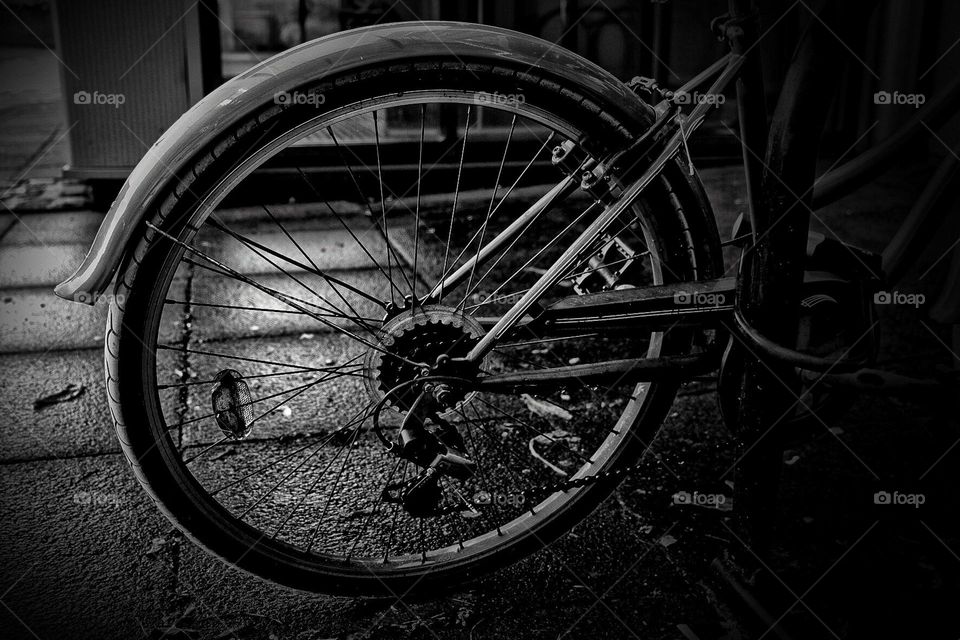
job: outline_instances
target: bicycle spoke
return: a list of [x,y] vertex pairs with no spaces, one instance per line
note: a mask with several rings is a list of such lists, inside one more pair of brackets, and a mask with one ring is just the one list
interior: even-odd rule
[[259,474],[268,469],[272,468],[278,464],[288,459],[292,458],[306,450],[312,447],[318,448],[322,446],[317,443],[311,442],[296,450],[283,456],[278,459],[257,468],[238,479],[221,486],[209,492],[209,496],[215,496],[225,490],[241,484],[248,479]]
[[[483,416],[475,405],[470,406],[477,418],[475,421],[469,421],[467,430],[474,445],[476,451],[480,451],[476,447],[475,441],[472,435],[471,423],[475,423],[481,425],[488,422],[493,422],[494,420]],[[502,466],[510,476],[511,481],[517,488],[525,485],[525,479],[517,474],[509,460]],[[489,429],[482,428],[478,430],[487,443],[498,444]],[[496,507],[498,521],[503,518],[504,505],[491,505]],[[491,492],[497,491],[498,487],[488,480],[487,485]],[[499,535],[503,535],[502,530],[499,525],[495,523]],[[488,521],[491,519],[487,517]]]
[[[451,484],[448,480],[441,476],[439,485],[446,490],[446,492],[455,494],[458,499],[471,511],[475,511],[470,502],[466,500],[456,487]],[[457,537],[459,549],[461,550],[465,549],[463,535],[457,518],[452,518],[453,525],[457,532]]]
[[[212,379],[157,385],[158,390],[213,384],[220,382],[216,378]],[[273,372],[275,373],[248,375],[243,376],[244,380],[256,379],[292,375],[302,375],[306,372],[302,370],[295,370],[296,371]],[[342,376],[363,378],[366,377],[359,373],[363,370],[363,366],[357,366],[355,371],[349,372],[343,372]],[[321,367],[309,369],[310,372],[318,372],[320,373],[334,371],[335,369]]]
[[[378,494],[374,493],[370,500],[374,503],[371,512],[364,519],[364,524],[360,532],[354,538],[354,542],[346,556],[347,561],[351,557],[357,546],[365,534],[370,523],[375,517],[379,510],[380,506],[383,502]],[[386,486],[390,485],[399,467],[404,461],[402,458],[398,457],[391,471],[383,485]]]
[[[388,247],[389,247],[389,239],[388,232],[386,228],[386,221],[385,200],[383,188],[383,181],[380,144],[379,124],[378,113],[375,109],[372,114],[374,124],[377,168],[377,175],[380,197],[382,230]],[[392,274],[391,261],[391,254],[388,248],[387,253],[387,259],[388,273]],[[393,290],[391,290],[391,299],[395,302],[393,299]]]
[[[551,133],[534,154],[527,163],[493,210],[491,214],[491,218],[496,214],[500,207],[518,185],[539,156],[552,140],[555,134]],[[449,277],[460,260],[472,244],[475,239],[479,236],[479,228],[461,250],[453,261],[449,269],[442,271],[438,283],[442,283]],[[534,217],[520,234],[526,231],[535,219]],[[442,238],[437,237],[438,241],[443,242]]]
[[[483,484],[489,492],[495,488],[486,476],[484,458],[479,447],[477,446],[471,426],[471,421],[460,409],[454,410],[464,419],[466,424],[467,438],[474,453],[476,458],[478,473]],[[504,536],[498,520],[492,522],[499,536]],[[481,417],[475,406],[470,405],[478,417]],[[484,517],[489,517],[484,514]]]
[[[387,539],[384,548],[383,564],[388,563],[389,554],[394,534],[396,530],[397,520],[401,506],[395,503],[393,506],[393,510],[391,526],[388,532]],[[404,460],[404,467],[402,477],[400,481],[401,484],[406,483],[409,469],[411,462]]]
[[157,344],[156,349],[175,351],[190,354],[210,356],[269,365],[294,368],[299,372],[309,372],[314,371],[317,369],[305,365],[261,359],[215,352],[193,349],[185,347]]
[[[348,316],[325,297],[261,253],[265,252],[282,259],[306,272],[311,273],[320,277],[330,284],[331,288],[336,291],[336,283],[349,290],[383,307],[383,303],[376,298],[349,284],[337,278],[328,275],[319,270],[314,270],[300,262],[273,250],[257,242],[227,228],[211,217],[210,224],[216,228],[229,235],[246,246],[257,255],[279,270],[290,279],[327,304],[331,312],[345,319],[355,319]],[[363,323],[358,323],[369,331],[374,332],[371,328]]]
[[264,493],[247,508],[236,517],[242,521],[247,515],[267,498],[271,495],[291,477],[317,454],[321,451],[321,447],[317,447],[312,453],[286,474],[266,492]]
[[359,424],[354,430],[349,440],[338,452],[337,456],[346,448],[347,453],[334,480],[334,483],[329,492],[322,512],[308,542],[306,549],[308,553],[312,547],[321,524],[325,518],[334,492],[339,484],[340,480],[352,453],[353,449],[353,444],[359,431]]
[[[316,197],[320,199],[330,212],[333,215],[385,278],[394,289],[402,295],[403,293],[390,276],[380,263],[370,252],[364,243],[360,241],[353,230],[342,217],[319,192],[299,167],[296,168],[297,172]],[[390,249],[388,244],[387,250],[389,253]]]
[[[467,282],[466,291],[470,291],[477,266],[480,260],[481,253],[479,249],[483,247],[483,241],[485,233],[493,212],[493,206],[507,156],[512,139],[518,115],[514,114],[511,123],[497,175],[494,184],[488,209],[482,225],[480,231],[477,254],[473,262]],[[468,298],[465,296],[458,308],[462,308]]]
[[[596,202],[582,212],[562,230],[547,243],[536,252],[533,257],[528,260],[510,276],[501,282],[499,286],[485,299],[488,300],[495,296],[505,285],[522,272],[534,262],[561,237],[582,220],[597,204]],[[500,261],[509,251],[519,237],[511,244],[476,284],[473,290],[467,292],[464,298],[469,298],[481,285]]]
[[[397,254],[389,239],[384,197],[383,190],[382,171],[380,161],[379,124],[374,111],[375,129],[377,143],[378,179],[380,186],[381,208],[381,214],[382,227],[373,217],[371,220],[385,243],[385,249],[387,253],[388,265],[389,270],[392,256],[393,261],[396,261],[401,274],[409,287],[414,288],[402,267],[403,262]],[[343,153],[344,149],[338,140],[331,127],[327,127],[327,132],[331,136],[343,165],[347,170],[362,202],[366,201],[358,180]],[[402,293],[399,288],[395,288],[398,292]]]
[[[280,220],[276,218],[266,205],[262,205],[263,209],[289,240],[296,246],[299,251],[308,261],[317,273],[321,273],[320,269],[297,240],[290,234],[285,225],[282,224]],[[332,283],[325,275],[323,276],[331,288],[341,300],[356,317],[360,315],[353,306]],[[376,303],[382,306],[382,304],[379,300],[373,299]],[[359,293],[359,290],[354,291]]]
[[[302,310],[298,307],[291,308],[290,313],[322,318],[337,317],[341,319],[354,320],[348,316],[339,317],[329,313],[329,309],[294,295],[285,293],[257,282],[250,278],[244,277],[240,274],[234,274],[188,258],[183,258],[184,263],[200,268],[226,278],[246,284],[266,293],[275,299],[283,301],[279,296],[285,296],[300,304],[320,311],[314,311]],[[200,306],[211,306],[215,303],[197,302],[192,301],[188,304]],[[259,311],[267,312],[276,310],[269,308],[263,308]]]
[[[447,265],[452,238],[457,206],[458,204],[459,192],[466,147],[467,147],[472,109],[472,107],[468,105],[466,113],[466,118],[462,142],[461,153],[457,174],[453,204],[451,210],[447,240],[444,253],[443,266],[440,273],[446,273],[447,269]],[[441,280],[441,286],[438,298],[443,299],[443,280]]]
[[[317,379],[304,384],[274,393],[257,399],[253,399],[249,402],[237,404],[238,407],[251,406],[295,391],[306,390],[320,383],[329,381],[336,378],[356,374],[336,373],[330,373]],[[168,431],[217,416],[215,411],[201,416],[182,421],[172,427],[168,427]],[[251,421],[248,427],[270,412],[275,409],[271,409]],[[357,360],[362,356],[358,355],[345,365],[346,366]],[[276,406],[279,406],[296,396],[286,399]],[[360,375],[358,377],[362,378],[364,376]]]
[[[254,399],[248,402],[240,403],[236,406],[239,408],[256,405],[256,404],[282,396],[286,394],[312,387],[320,381],[316,380],[271,394],[260,398]],[[216,417],[217,412],[211,412],[190,419],[184,420],[166,429],[170,431]]]
[[206,254],[163,231],[148,221],[146,225],[183,248],[208,261],[218,267],[225,270],[250,285],[301,311],[325,325],[352,338],[365,345],[377,351],[398,359],[415,366],[421,366],[423,363],[417,363],[397,355],[393,354],[345,329],[337,326],[307,310],[292,300],[290,296],[273,290],[239,273]]
[[188,465],[195,460],[208,452],[213,449],[227,440],[232,439],[230,436],[224,435],[221,439],[216,441],[208,446],[202,450],[197,454],[187,459],[183,460],[183,465]]
[[300,312],[293,309],[279,309],[255,307],[218,303],[191,301],[190,302],[173,299],[164,299],[164,305],[193,305],[201,307],[257,312],[286,314],[295,315],[304,315]]
[[416,292],[416,285],[419,278],[418,266],[420,225],[421,193],[422,189],[425,118],[426,105],[421,103],[420,118],[420,134],[417,173],[417,189],[415,213],[414,236],[413,286],[413,299],[419,303],[419,298]]
[[[276,309],[217,303],[193,301],[188,302],[171,299],[167,299],[163,303],[173,305],[184,305],[189,304],[194,306],[223,309],[243,311],[267,313],[274,313],[290,315],[306,315],[301,312],[294,309]],[[352,320],[362,320],[368,322],[380,322],[375,318],[368,318],[360,316],[346,316]],[[344,316],[332,314],[317,313],[318,316],[330,318],[338,318],[342,319]]]
[[[293,470],[285,476],[269,491],[259,500],[253,505],[244,512],[245,513],[239,517],[241,518],[248,513],[261,501],[273,493],[280,486],[285,483],[287,479],[293,475],[298,469],[302,467],[306,460],[299,465]],[[355,440],[356,436],[359,431],[360,425],[362,424],[363,420],[358,421],[355,430],[354,428],[353,439]],[[261,415],[260,418],[267,414],[273,411],[276,407]],[[289,402],[293,397],[286,399],[282,402]],[[259,417],[254,419],[251,423],[256,422],[259,418]],[[320,449],[318,447],[317,451],[318,453]],[[367,406],[371,406],[369,403]],[[352,441],[351,443],[351,449],[352,447]]]
[[335,437],[347,429],[353,427],[358,423],[362,423],[369,415],[369,407],[373,405],[368,404],[366,409],[362,409],[356,413],[343,425],[337,429],[323,437],[319,443],[309,443],[291,453],[284,455],[279,459],[262,466],[236,480],[221,486],[210,492],[211,497],[227,489],[242,483],[251,477],[255,476],[285,460],[295,456],[308,448],[315,446],[319,448],[327,444]]

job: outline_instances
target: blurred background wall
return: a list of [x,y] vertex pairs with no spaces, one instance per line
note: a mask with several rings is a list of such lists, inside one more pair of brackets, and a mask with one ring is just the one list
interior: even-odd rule
[[[582,0],[411,0],[169,0],[162,2],[115,0],[13,0],[5,4],[7,19],[0,21],[0,46],[21,56],[20,67],[5,72],[0,116],[16,108],[18,84],[24,81],[24,51],[35,50],[39,77],[29,78],[33,84],[48,83],[61,100],[53,122],[31,123],[30,129],[70,131],[59,144],[68,145],[68,174],[80,178],[122,178],[170,123],[211,88],[274,53],[309,39],[366,24],[408,20],[467,20],[516,29],[573,48],[621,78],[647,74],[674,88],[724,53],[724,46],[709,34],[710,19],[725,12],[726,0],[607,0],[595,3]],[[882,0],[878,12],[864,19],[864,40],[845,47],[848,54],[837,61],[836,72],[844,77],[843,91],[833,99],[832,114],[824,141],[824,155],[839,154],[859,139],[858,149],[884,138],[916,110],[911,105],[880,106],[872,98],[876,91],[918,92],[930,97],[960,71],[960,4],[951,0]],[[815,1],[759,0],[761,22],[768,29],[761,42],[769,106],[771,110],[800,33],[811,23]],[[709,163],[734,161],[739,153],[723,126],[704,129],[694,152]],[[75,92],[92,90],[128,96],[121,109],[82,110],[74,101]],[[731,94],[721,110],[721,122],[736,127],[735,97]],[[960,137],[960,124],[953,122],[939,136],[949,145]],[[56,51],[62,64],[52,63],[45,48]],[[932,139],[925,142],[930,149],[942,148],[944,143]],[[49,132],[41,131],[36,137],[45,141]]]

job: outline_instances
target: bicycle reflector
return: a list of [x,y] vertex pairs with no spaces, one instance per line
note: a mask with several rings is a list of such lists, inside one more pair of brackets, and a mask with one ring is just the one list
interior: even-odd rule
[[215,377],[217,384],[211,394],[211,401],[216,420],[222,432],[229,437],[239,439],[247,436],[250,432],[253,416],[252,401],[248,386],[239,372],[231,369],[226,369],[219,372]]

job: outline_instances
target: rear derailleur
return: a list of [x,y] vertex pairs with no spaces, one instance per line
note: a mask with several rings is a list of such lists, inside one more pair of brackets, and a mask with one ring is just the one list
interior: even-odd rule
[[422,390],[410,407],[404,418],[395,441],[389,441],[380,429],[378,420],[374,421],[377,434],[392,453],[423,468],[418,474],[409,480],[390,483],[381,491],[381,501],[401,505],[406,512],[414,517],[433,517],[464,510],[464,505],[441,506],[444,491],[440,485],[441,478],[447,477],[462,481],[469,480],[476,471],[476,463],[464,454],[465,444],[461,435],[455,426],[441,417],[445,398],[449,393],[449,388],[444,384],[424,382]]

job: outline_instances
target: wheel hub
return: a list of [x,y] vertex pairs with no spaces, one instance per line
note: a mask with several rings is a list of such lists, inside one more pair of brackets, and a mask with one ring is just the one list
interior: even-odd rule
[[[373,399],[378,402],[389,395],[386,405],[401,411],[407,411],[421,391],[418,385],[411,385],[389,393],[398,387],[436,369],[438,361],[465,357],[483,335],[482,329],[475,319],[452,308],[438,305],[427,305],[405,311],[386,322],[380,331],[378,349],[369,349],[365,362],[365,378],[367,389]],[[465,401],[469,394],[467,390],[449,387],[443,404],[451,408]]]

